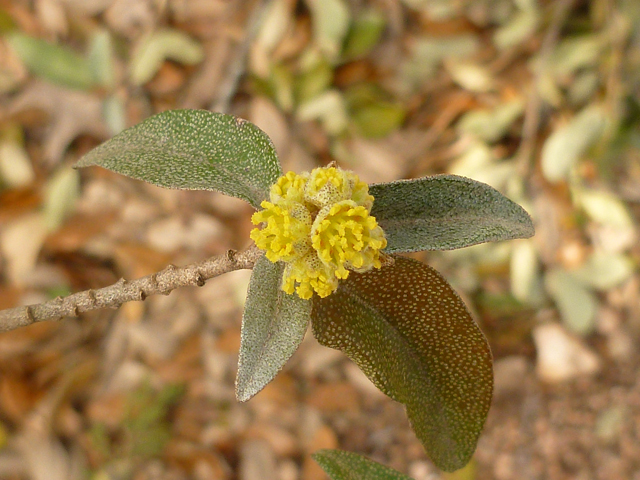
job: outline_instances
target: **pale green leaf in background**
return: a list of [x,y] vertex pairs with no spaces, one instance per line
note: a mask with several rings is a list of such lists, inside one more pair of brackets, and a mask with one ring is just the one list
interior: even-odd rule
[[49,231],[53,231],[59,228],[62,224],[65,218],[71,214],[74,210],[75,204],[80,195],[80,180],[78,171],[64,166],[54,173],[48,181],[45,189],[44,208],[45,221]]
[[59,85],[80,89],[89,89],[96,84],[89,61],[85,58],[67,47],[53,44],[16,31],[7,35],[8,43],[15,51],[30,72],[39,77]]
[[496,163],[497,159],[491,147],[484,142],[477,140],[470,143],[463,153],[450,164],[448,170],[449,174],[467,177],[479,181],[487,182],[476,178],[489,168]]
[[0,187],[20,188],[25,187],[30,184],[35,180],[35,174],[31,160],[27,152],[23,146],[15,142],[11,141],[0,140]]
[[236,396],[239,401],[247,401],[268,384],[277,374],[302,342],[310,319],[312,301],[302,299],[297,295],[287,294],[280,288],[284,266],[282,262],[274,264],[263,256],[255,263],[250,282],[242,322],[241,343],[236,384]]
[[615,404],[606,407],[604,410],[599,412],[594,428],[594,432],[599,439],[605,443],[613,446],[621,436],[626,424],[633,421],[630,410],[628,405],[620,404]]
[[516,99],[498,106],[492,110],[473,110],[463,115],[456,125],[458,132],[469,134],[479,139],[489,143],[496,142],[507,134],[509,130],[516,120],[521,117],[524,112],[525,102],[521,99]]
[[365,457],[352,452],[337,450],[322,449],[312,454],[312,458],[316,461],[332,480],[413,480],[413,479],[395,470],[373,461]]
[[[553,51],[548,62],[546,64],[550,74],[557,80],[562,80],[581,69],[596,66],[600,60],[600,56],[608,41],[605,35],[598,34],[588,34],[563,40]],[[540,57],[534,58],[534,65],[540,63]]]
[[153,32],[143,39],[136,47],[132,55],[129,66],[129,74],[133,85],[141,85],[152,79],[156,74],[165,60],[171,60],[188,65],[194,65],[200,63],[204,58],[204,51],[202,45],[182,31],[170,29],[161,29]]
[[423,263],[402,257],[394,257],[394,264],[363,274],[352,272],[335,293],[323,299],[314,297],[312,323],[314,335],[322,345],[341,350],[350,357],[382,392],[405,405],[412,427],[437,467],[447,472],[464,467],[473,453],[490,405],[493,385],[491,354],[487,342],[459,297],[439,273]]
[[588,257],[585,263],[571,273],[576,279],[584,285],[602,291],[606,291],[617,286],[626,280],[632,275],[634,270],[633,263],[629,257],[620,253],[614,253],[597,251]]
[[594,145],[598,142],[605,126],[606,118],[601,106],[590,106],[581,111],[566,125],[557,129],[548,137],[543,146],[541,156],[541,165],[543,174],[548,181],[555,182],[566,179],[571,169],[582,156]]
[[271,94],[277,105],[285,112],[289,112],[293,109],[295,104],[294,83],[294,76],[290,69],[286,66],[281,64],[277,64],[272,66],[269,77],[269,85],[271,92]]
[[343,44],[347,35],[351,21],[351,15],[347,3],[343,0],[307,0],[306,2],[311,12],[314,42],[327,59],[331,61],[336,61],[341,53]]
[[97,84],[110,88],[114,87],[116,80],[115,68],[113,59],[114,51],[113,44],[110,33],[105,30],[100,30],[91,38],[91,42],[89,47],[88,58],[89,64],[93,77]]
[[270,186],[283,174],[272,142],[264,132],[248,121],[229,115],[201,110],[172,110],[155,115],[136,125],[125,130],[82,157],[75,167],[100,166],[129,177],[145,181],[161,187],[194,190],[213,190],[245,200],[256,208],[269,196]]
[[453,18],[458,11],[460,5],[450,0],[401,0],[408,7],[422,12],[434,22],[443,21]]
[[102,111],[102,115],[112,135],[116,135],[125,129],[126,125],[126,109],[123,101],[118,95],[111,95],[103,100]]
[[11,122],[6,122],[0,129],[0,188],[6,186],[16,188],[24,187],[35,181],[35,172],[30,157],[24,146],[24,135],[21,125]]
[[386,25],[385,17],[378,10],[370,9],[360,15],[355,19],[346,39],[344,49],[342,55],[347,60],[357,59],[366,55],[378,44]]
[[448,170],[449,174],[463,176],[487,184],[498,190],[503,190],[516,175],[516,167],[515,162],[508,161],[502,161],[495,157],[495,151],[482,141],[471,141],[464,153],[459,157],[453,161]]
[[474,92],[486,92],[492,90],[495,86],[495,81],[489,68],[467,60],[451,59],[444,62],[444,66],[456,83],[466,90]]
[[347,128],[348,122],[348,117],[343,96],[336,90],[332,89],[327,91],[311,100],[301,105],[298,109],[296,113],[297,118],[302,121],[319,120],[322,124],[325,131],[330,134],[337,135],[343,132]]
[[565,96],[562,88],[557,83],[549,71],[545,69],[538,77],[535,86],[535,88],[541,100],[550,106],[559,109],[565,100]]
[[595,325],[594,321],[597,305],[597,300],[591,291],[580,283],[571,273],[559,268],[555,268],[546,273],[544,281],[545,287],[548,293],[557,305],[563,324],[570,330],[575,333],[582,335],[587,335],[593,332]]
[[542,285],[540,269],[540,263],[534,242],[530,240],[518,240],[514,242],[510,262],[510,273],[511,293],[517,300],[525,304],[537,306],[543,302],[544,296]]
[[569,87],[568,94],[568,99],[573,106],[578,106],[588,104],[594,97],[601,84],[600,78],[597,72],[592,70],[588,70],[577,74]]
[[4,278],[18,286],[27,286],[33,277],[33,273],[37,263],[40,251],[49,232],[42,212],[31,212],[10,221],[3,221],[0,239],[0,253],[4,259],[3,270]]
[[411,91],[423,86],[425,81],[434,76],[443,59],[462,58],[467,57],[475,53],[480,48],[479,39],[474,35],[466,34],[462,35],[441,38],[425,37],[421,38],[410,45],[410,58],[404,62],[401,68],[401,74],[398,80],[402,84],[400,88],[404,91]]
[[423,37],[417,40],[413,48],[417,59],[425,60],[438,63],[447,58],[461,58],[469,56],[477,52],[480,46],[479,39],[472,34],[464,34],[446,37]]
[[266,7],[263,20],[255,39],[254,45],[259,47],[264,53],[272,52],[285,36],[293,21],[292,11],[295,5],[289,0],[275,0],[268,3]]
[[273,56],[274,51],[286,35],[291,28],[294,21],[294,11],[296,7],[296,3],[289,0],[275,0],[265,4],[265,8],[260,21],[260,25],[255,38],[251,45],[249,53],[249,69],[252,74],[263,80],[268,80],[272,72],[271,71],[276,61]]
[[581,206],[590,219],[601,224],[617,228],[630,229],[634,229],[634,222],[624,202],[614,194],[600,190],[584,189],[580,188],[574,190],[575,199],[577,204]]
[[398,129],[402,124],[406,115],[406,109],[401,105],[388,102],[377,102],[368,104],[354,110],[351,115],[352,120],[356,126],[359,133],[366,138],[380,138],[385,136]]
[[370,185],[370,192],[375,198],[371,212],[385,232],[388,243],[386,252],[407,252],[423,250],[448,250],[490,241],[508,240],[516,238],[528,238],[534,234],[532,220],[524,209],[488,185],[467,178],[450,175],[436,175],[417,179]]
[[496,30],[493,35],[493,41],[498,49],[503,50],[516,46],[527,39],[535,33],[540,23],[541,17],[539,8],[536,0],[524,2],[515,2],[520,4],[525,3],[524,8],[519,8],[515,14],[510,18],[508,22]]
[[302,67],[302,72],[296,76],[294,86],[294,93],[297,104],[302,104],[312,100],[328,90],[331,86],[333,81],[333,68],[323,56],[310,54],[305,56]]

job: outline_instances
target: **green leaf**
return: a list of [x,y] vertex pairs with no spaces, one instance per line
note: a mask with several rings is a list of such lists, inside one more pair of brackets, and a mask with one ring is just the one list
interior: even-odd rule
[[116,75],[114,63],[114,51],[113,42],[110,33],[105,30],[98,30],[92,37],[88,54],[88,60],[90,69],[95,82],[112,90],[116,83]]
[[328,60],[337,60],[342,49],[343,43],[348,32],[351,21],[351,17],[347,2],[344,0],[307,0],[307,5],[311,13],[313,31],[314,43],[325,56]]
[[432,268],[420,262],[396,256],[394,264],[365,274],[351,273],[334,294],[322,299],[314,297],[312,321],[314,335],[322,345],[341,350],[352,359],[381,391],[405,405],[409,419],[417,436],[436,465],[443,470],[452,471],[463,467],[472,456],[490,405],[493,385],[491,353],[487,342],[459,297],[442,276]]
[[126,128],[126,116],[125,105],[123,99],[117,95],[111,95],[103,100],[102,115],[112,135],[116,135]]
[[370,104],[356,110],[352,114],[352,119],[357,127],[359,133],[366,138],[382,138],[399,128],[404,120],[406,115],[406,111],[402,105],[395,104],[388,102],[379,102]]
[[452,175],[438,175],[412,180],[404,180],[388,183],[370,185],[370,192],[375,198],[371,213],[376,219],[387,235],[387,253],[427,250],[449,250],[487,242],[531,237],[534,233],[532,221],[524,209],[488,185],[463,177]]
[[355,453],[339,450],[322,449],[312,454],[312,457],[329,476],[333,480],[413,480],[413,479],[391,468],[385,466]]
[[589,218],[595,222],[618,229],[625,230],[634,230],[634,221],[628,210],[626,204],[616,194],[601,190],[595,190],[583,188],[574,188],[575,202],[581,206]]
[[401,125],[406,115],[406,110],[402,105],[395,102],[388,93],[377,85],[367,82],[361,82],[349,88],[344,95],[349,112],[359,134],[367,138],[380,138],[390,133]]
[[342,55],[346,59],[351,60],[365,56],[377,45],[384,31],[386,24],[386,19],[382,13],[373,9],[366,11],[355,19],[348,33]]
[[627,256],[621,253],[601,251],[596,251],[578,268],[570,272],[574,278],[584,285],[600,291],[606,291],[617,286],[632,276],[634,271],[634,266],[632,260]]
[[602,107],[594,105],[587,107],[578,114],[566,125],[557,129],[548,137],[543,146],[541,156],[542,173],[549,182],[557,182],[567,178],[571,170],[580,158],[599,141],[605,129],[606,115]]
[[451,75],[452,80],[466,90],[474,92],[486,92],[495,90],[496,84],[495,79],[489,67],[478,63],[474,61],[456,59],[452,59],[444,63],[445,70]]
[[540,23],[541,19],[541,14],[540,9],[536,2],[528,2],[525,7],[516,13],[503,25],[495,30],[493,34],[493,42],[498,49],[503,51],[513,47],[528,39],[534,34]]
[[[546,69],[553,75],[555,79],[564,79],[570,77],[580,70],[596,66],[599,62],[604,49],[607,47],[607,37],[598,32],[564,38],[552,51]],[[539,51],[537,55],[533,60],[534,67],[536,70],[542,61],[543,53]]]
[[156,31],[144,38],[134,51],[129,67],[131,80],[134,85],[141,85],[151,80],[156,74],[165,60],[169,59],[183,64],[192,65],[200,63],[204,58],[204,49],[200,44],[182,31],[171,29],[162,29]]
[[100,166],[124,175],[163,187],[194,190],[213,190],[246,200],[257,209],[262,201],[268,197],[270,187],[282,173],[273,144],[264,132],[248,121],[229,115],[201,110],[171,110],[152,116],[139,124],[125,130],[82,157],[75,167]]
[[310,319],[311,309],[311,302],[294,295],[286,294],[280,287],[284,266],[283,262],[273,263],[263,256],[255,264],[249,286],[242,323],[241,343],[236,384],[236,396],[239,401],[246,401],[256,394],[270,382],[293,354],[303,340]]
[[459,132],[468,134],[480,140],[490,143],[496,142],[505,136],[514,123],[524,112],[525,104],[522,99],[516,99],[500,105],[491,110],[486,109],[473,110],[463,115],[457,124],[456,128]]
[[330,88],[333,80],[333,67],[324,58],[320,57],[303,72],[295,78],[294,91],[297,104],[303,104],[316,98]]
[[44,210],[45,220],[49,231],[53,231],[59,228],[67,217],[73,212],[76,202],[80,195],[80,173],[65,166],[57,171],[48,179],[45,190],[43,210]]
[[9,43],[30,72],[39,77],[60,85],[80,89],[90,89],[95,83],[90,62],[82,56],[67,48],[50,43],[40,39],[29,36],[19,32],[14,32],[6,36]]
[[544,279],[545,288],[556,304],[563,322],[565,326],[573,332],[582,335],[588,335],[592,333],[595,327],[595,317],[598,304],[596,296],[569,272],[559,268],[554,268],[547,272]]
[[324,129],[329,135],[338,135],[344,132],[348,124],[348,119],[343,97],[336,89],[332,89],[321,94],[315,98],[301,105],[296,113],[297,118],[302,121],[317,120],[321,122]]

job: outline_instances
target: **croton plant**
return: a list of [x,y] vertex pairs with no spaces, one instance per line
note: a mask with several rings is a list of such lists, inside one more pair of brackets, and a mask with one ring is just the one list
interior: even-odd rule
[[[437,467],[449,472],[465,466],[472,456],[490,406],[493,386],[492,358],[488,343],[458,295],[439,273],[426,264],[398,254],[427,250],[450,250],[484,242],[530,237],[535,231],[526,211],[488,185],[451,174],[367,185],[355,173],[332,164],[305,172],[283,172],[273,145],[267,135],[252,123],[229,115],[199,110],[176,110],[157,114],[113,137],[84,156],[76,166],[83,167],[94,165],[163,187],[215,191],[245,200],[255,208],[251,238],[264,253],[254,265],[243,314],[236,391],[238,401],[247,401],[273,379],[301,343],[310,323],[315,337],[322,345],[344,351],[382,392],[404,405],[413,430]],[[409,478],[352,453],[324,450],[313,456],[332,478]]]

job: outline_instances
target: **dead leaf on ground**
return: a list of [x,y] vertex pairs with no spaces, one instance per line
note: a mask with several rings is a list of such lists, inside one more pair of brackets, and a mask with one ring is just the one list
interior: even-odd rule
[[100,98],[88,93],[71,90],[43,82],[34,81],[20,93],[7,110],[9,115],[14,115],[23,111],[33,109],[41,110],[49,115],[48,126],[43,142],[44,160],[50,165],[60,162],[69,144],[77,137],[82,134],[90,134],[100,141],[109,138],[111,134],[102,116],[103,103]]

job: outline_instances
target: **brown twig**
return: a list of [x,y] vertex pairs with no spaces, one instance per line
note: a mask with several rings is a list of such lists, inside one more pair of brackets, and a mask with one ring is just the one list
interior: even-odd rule
[[227,272],[243,269],[251,269],[262,253],[254,246],[240,253],[230,250],[224,254],[182,267],[170,265],[161,271],[130,282],[122,278],[114,284],[100,289],[83,291],[64,297],[60,297],[43,303],[17,307],[0,311],[0,332],[12,330],[38,322],[49,320],[59,320],[65,317],[76,317],[87,311],[103,308],[117,308],[128,301],[141,301],[151,295],[160,294],[168,295],[171,291],[184,286],[202,286],[209,279]]

